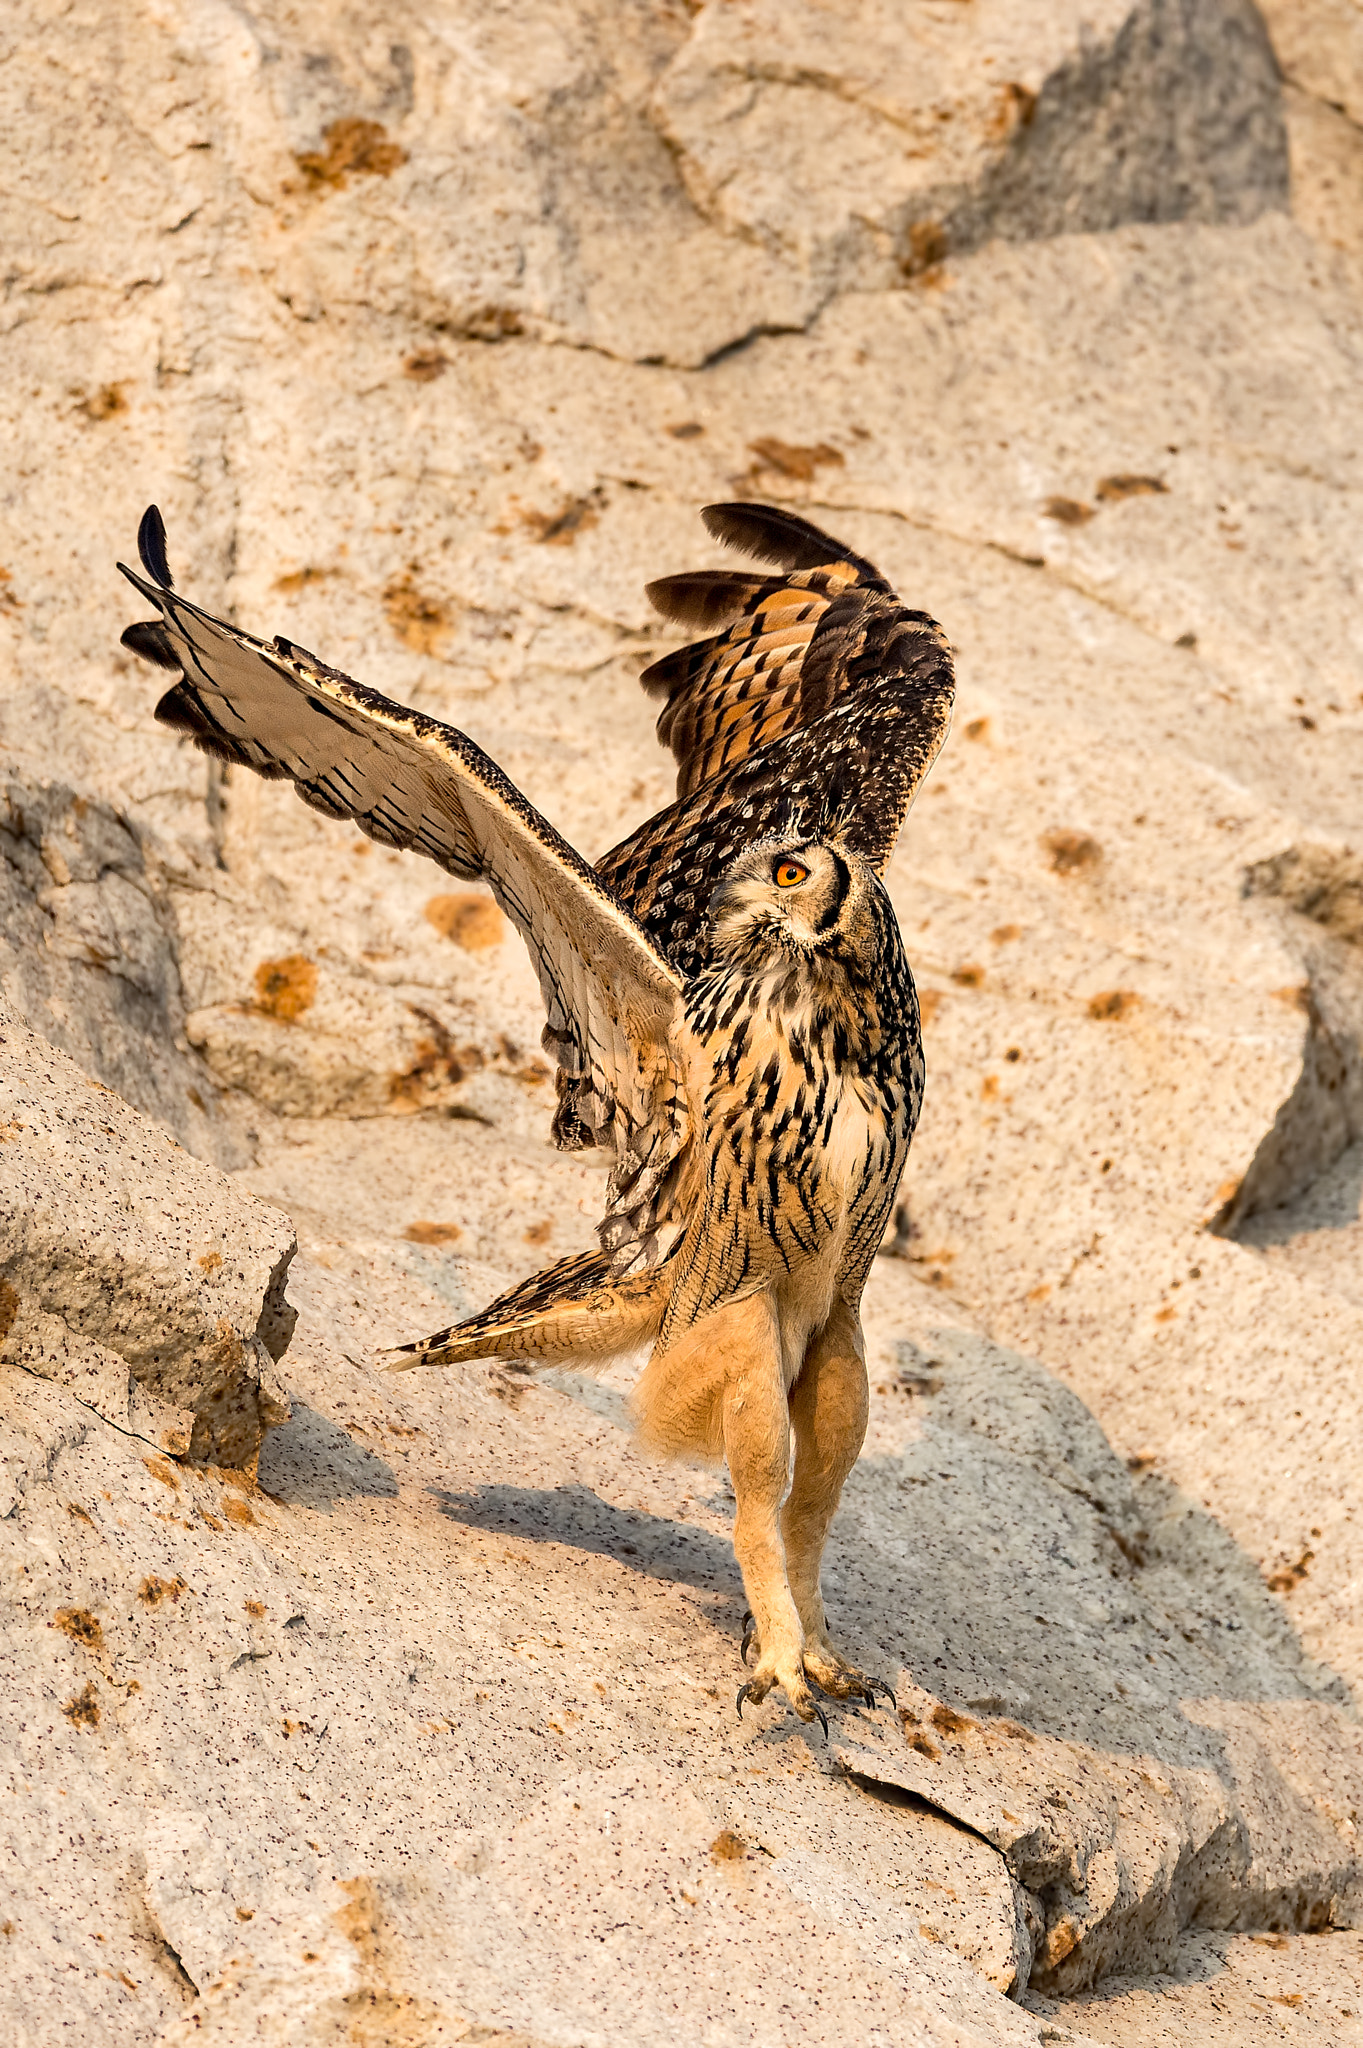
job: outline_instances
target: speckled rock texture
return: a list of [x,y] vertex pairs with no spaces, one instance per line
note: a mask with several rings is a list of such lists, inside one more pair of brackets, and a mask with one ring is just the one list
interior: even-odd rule
[[[288,1218],[240,1190],[7,1013],[0,1016],[0,1360],[22,1371],[55,1379],[95,1414],[167,1452],[253,1474],[265,1430],[288,1419],[288,1400],[273,1368],[286,1349],[297,1319],[285,1296],[285,1278],[297,1244]],[[23,1499],[30,1460],[22,1447],[5,1483],[6,1515]]]
[[[1363,16],[1350,0],[966,0],[390,6],[71,3],[0,26],[4,489],[0,497],[0,1526],[6,1575],[0,2029],[10,2041],[605,2048],[959,2044],[1363,2042],[1361,1483],[1363,1452],[1363,636],[1356,599],[1363,468]],[[723,1473],[654,1464],[629,1438],[626,1374],[378,1373],[373,1358],[590,1240],[604,1185],[594,1157],[553,1152],[535,980],[491,900],[209,763],[152,721],[157,682],[117,645],[134,608],[113,569],[155,499],[185,591],[472,732],[584,852],[595,857],[671,791],[637,670],[671,642],[642,595],[650,576],[718,560],[696,513],[733,495],[787,502],[842,534],[944,623],[958,652],[959,716],[888,875],[923,998],[929,1091],[894,1230],[868,1288],[873,1423],[828,1552],[834,1626],[895,1689],[898,1711],[837,1710],[827,1746],[771,1706],[736,1717],[742,1605]]]

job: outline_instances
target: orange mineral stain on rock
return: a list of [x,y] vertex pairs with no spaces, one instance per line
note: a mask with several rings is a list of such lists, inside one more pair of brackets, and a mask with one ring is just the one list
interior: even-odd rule
[[1140,997],[1136,992],[1128,990],[1113,990],[1095,994],[1087,1003],[1087,1016],[1096,1021],[1120,1021],[1130,1016],[1140,1005]]
[[506,932],[506,922],[496,905],[488,896],[472,893],[439,894],[428,901],[424,910],[425,917],[441,935],[470,952],[487,950],[500,944]]
[[256,992],[254,1006],[256,1010],[281,1022],[293,1023],[315,1002],[317,983],[317,967],[312,960],[300,954],[261,963],[256,970],[254,979]]
[[101,1712],[94,1684],[88,1681],[81,1692],[64,1703],[61,1711],[75,1727],[93,1730],[99,1726]]
[[457,1242],[463,1235],[463,1230],[456,1222],[415,1221],[404,1230],[403,1237],[406,1241],[424,1245],[441,1246]]
[[103,1649],[104,1641],[101,1623],[88,1608],[64,1607],[57,1610],[50,1625],[66,1635],[85,1648],[95,1651]]
[[381,123],[358,117],[346,117],[330,122],[323,132],[324,147],[319,150],[297,153],[294,159],[309,186],[315,190],[343,188],[352,175],[388,177],[407,159],[407,151],[389,139]]
[[1056,830],[1042,836],[1040,843],[1049,856],[1049,862],[1053,872],[1067,876],[1091,870],[1101,863],[1103,857],[1101,845],[1091,835],[1071,830]]

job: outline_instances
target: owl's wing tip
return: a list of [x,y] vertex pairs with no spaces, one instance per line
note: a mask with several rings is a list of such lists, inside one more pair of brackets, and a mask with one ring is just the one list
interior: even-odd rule
[[172,589],[174,585],[168,559],[165,523],[158,507],[152,503],[144,512],[138,530],[138,551],[142,565],[155,582],[165,589]]

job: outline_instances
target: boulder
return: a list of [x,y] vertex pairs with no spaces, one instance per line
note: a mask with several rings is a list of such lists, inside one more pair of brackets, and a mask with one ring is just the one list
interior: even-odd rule
[[[0,1018],[0,1318],[2,1351],[19,1417],[25,1373],[55,1380],[94,1413],[158,1449],[205,1464],[254,1472],[264,1432],[288,1418],[288,1400],[273,1368],[288,1345],[295,1318],[285,1296],[285,1279],[297,1243],[288,1220],[182,1150],[170,1136],[8,1014]],[[10,1513],[29,1480],[22,1454],[7,1480]]]

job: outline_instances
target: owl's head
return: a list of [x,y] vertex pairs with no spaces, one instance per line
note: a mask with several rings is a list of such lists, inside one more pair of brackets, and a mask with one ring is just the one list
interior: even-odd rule
[[817,953],[838,939],[853,937],[860,924],[864,893],[863,861],[821,839],[772,840],[750,848],[734,862],[715,889],[710,902],[712,944],[716,952],[733,957]]

